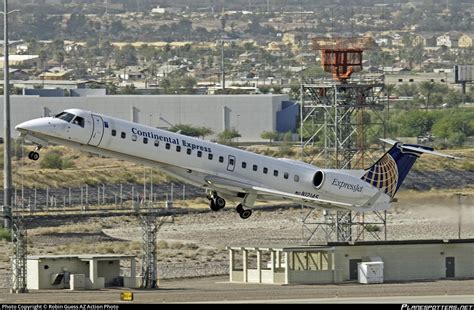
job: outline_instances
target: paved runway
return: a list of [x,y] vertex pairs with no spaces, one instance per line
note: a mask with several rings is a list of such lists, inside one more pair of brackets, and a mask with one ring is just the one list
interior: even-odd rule
[[[290,285],[286,286],[263,284],[253,284],[229,283],[227,275],[218,277],[213,277],[160,281],[158,290],[134,290],[134,303],[196,303],[200,302],[219,303],[398,303],[443,303],[474,303],[474,279],[468,280],[445,280],[425,282],[391,283],[366,285],[355,283],[348,283],[336,285]],[[106,289],[99,291],[74,291],[64,290],[42,291],[33,291],[27,294],[9,294],[7,290],[0,291],[0,304],[11,303],[122,303],[119,298],[123,289]]]

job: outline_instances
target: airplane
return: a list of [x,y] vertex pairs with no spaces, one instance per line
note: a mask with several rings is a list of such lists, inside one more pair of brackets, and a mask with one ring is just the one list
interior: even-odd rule
[[35,119],[20,124],[15,127],[20,133],[20,137],[38,145],[27,156],[32,160],[38,160],[40,156],[38,150],[49,145],[63,145],[96,154],[134,162],[155,168],[186,183],[206,189],[211,210],[217,211],[225,207],[227,200],[237,201],[236,210],[242,219],[251,217],[253,204],[258,200],[285,200],[299,204],[327,209],[361,212],[386,210],[391,207],[394,197],[415,161],[424,153],[454,159],[459,158],[437,152],[429,147],[412,144],[406,144],[388,139],[381,139],[392,146],[381,158],[370,167],[364,170],[334,169],[325,169],[296,160],[270,157],[231,147],[167,131],[80,109],[67,109],[54,116]]

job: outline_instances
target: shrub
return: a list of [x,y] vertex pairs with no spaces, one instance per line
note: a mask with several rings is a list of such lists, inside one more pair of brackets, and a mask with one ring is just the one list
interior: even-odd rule
[[60,169],[60,170],[74,167],[74,163],[68,159],[64,159],[63,160],[62,155],[59,151],[53,150],[45,154],[43,158],[40,163],[40,167],[44,169]]
[[11,240],[12,236],[11,235],[11,230],[3,228],[0,228],[0,240],[12,241]]
[[365,229],[369,232],[378,232],[382,229],[378,226],[373,224],[369,224],[365,226]]

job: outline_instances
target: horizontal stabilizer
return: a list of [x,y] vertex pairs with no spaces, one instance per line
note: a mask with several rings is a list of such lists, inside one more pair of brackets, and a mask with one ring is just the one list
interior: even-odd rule
[[390,139],[379,139],[384,142],[392,145],[399,144],[399,147],[403,148],[402,149],[402,150],[406,150],[413,151],[417,153],[424,153],[442,157],[453,159],[458,159],[456,160],[462,159],[462,158],[434,151],[432,148],[430,148],[418,145],[404,144],[398,141],[397,141]]

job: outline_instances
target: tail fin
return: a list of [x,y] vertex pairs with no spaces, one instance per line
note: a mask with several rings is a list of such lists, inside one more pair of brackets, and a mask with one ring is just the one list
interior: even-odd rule
[[382,141],[393,145],[393,147],[379,159],[376,163],[366,170],[365,174],[361,179],[374,186],[383,190],[388,195],[393,198],[410,170],[417,159],[424,153],[440,156],[453,159],[459,159],[456,157],[440,153],[434,151],[433,148],[419,145],[403,144],[397,141],[386,139],[381,139]]

